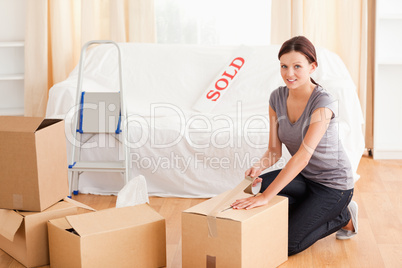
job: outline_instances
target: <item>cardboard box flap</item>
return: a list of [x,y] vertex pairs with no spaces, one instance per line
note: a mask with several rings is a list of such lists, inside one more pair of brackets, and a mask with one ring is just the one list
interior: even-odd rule
[[0,235],[1,235],[12,242],[13,242],[15,234],[20,227],[24,218],[23,216],[13,210],[1,209],[0,210],[0,223],[1,221],[0,230]]
[[94,234],[107,232],[117,230],[126,229],[127,227],[138,226],[161,220],[164,218],[160,215],[147,204],[140,205],[120,208],[112,208],[90,213],[71,216],[67,216],[66,218],[69,223],[81,237],[88,236]]
[[43,121],[43,118],[39,117],[25,117],[5,116],[1,116],[0,119],[0,131],[3,132],[29,132],[33,133],[36,131]]
[[70,198],[66,197],[65,199],[64,197],[64,201],[65,201],[76,206],[77,207],[78,207],[89,210],[94,211],[95,211],[97,210],[89,206],[79,202]]
[[[252,210],[244,210],[228,209],[233,202],[238,199],[245,198],[252,196],[252,195],[243,192],[239,192],[234,194],[232,198],[223,203],[219,209],[219,213],[215,216],[218,218],[222,218],[229,219],[237,221],[243,221],[252,217],[260,213],[270,206],[273,206],[279,202],[286,197],[276,197],[271,200],[267,205],[251,209]],[[222,194],[203,202],[198,204],[184,211],[186,213],[193,213],[208,216],[211,212],[226,196],[226,194]],[[229,193],[229,191],[225,193]]]
[[230,209],[220,213],[217,217],[220,218],[225,218],[234,220],[239,221],[244,221],[249,219],[265,210],[269,207],[273,207],[284,199],[286,198],[281,196],[276,196],[266,205],[248,210],[243,209],[241,210],[234,209]]
[[57,219],[53,219],[49,220],[50,223],[55,226],[59,228],[60,229],[67,230],[73,227],[71,227],[71,226],[66,219],[67,218],[59,218]]
[[63,121],[62,119],[44,119],[41,123],[36,130],[39,130],[45,128],[49,126]]
[[[72,204],[67,202],[63,202],[63,200],[60,200],[60,201],[49,207],[41,212],[43,214],[49,212],[55,211],[56,210],[60,210],[73,207],[73,205]],[[25,217],[38,214],[40,212],[22,211],[18,211],[18,213]]]
[[[96,210],[86,205],[74,200],[72,200],[69,198],[63,198],[65,199],[61,200],[55,204],[48,208],[41,212],[43,213],[51,212],[64,209],[68,209],[72,207],[77,207],[85,209],[92,211],[96,211]],[[25,217],[38,214],[38,212],[18,211],[18,213]]]

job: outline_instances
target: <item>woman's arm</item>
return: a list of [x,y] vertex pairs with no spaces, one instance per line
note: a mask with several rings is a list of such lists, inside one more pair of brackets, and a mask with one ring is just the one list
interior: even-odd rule
[[313,112],[308,130],[298,151],[293,156],[275,179],[263,193],[259,196],[236,200],[231,206],[237,209],[249,209],[266,204],[275,196],[306,167],[315,149],[325,133],[329,125],[332,115],[332,111],[327,108],[318,108]]
[[269,106],[270,131],[269,134],[269,144],[267,150],[261,158],[259,162],[255,163],[252,167],[245,172],[245,176],[249,176],[254,178],[259,176],[266,168],[270,167],[276,163],[280,159],[282,155],[282,144],[278,137],[278,124],[277,115],[275,111]]

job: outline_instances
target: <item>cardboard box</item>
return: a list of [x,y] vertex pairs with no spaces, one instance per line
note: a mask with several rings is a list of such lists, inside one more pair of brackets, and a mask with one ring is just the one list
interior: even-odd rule
[[[276,267],[287,260],[288,230],[288,201],[286,197],[277,196],[270,201],[268,205],[248,210],[234,210],[229,207],[236,199],[251,196],[243,192],[238,193],[225,202],[228,192],[224,193],[186,210],[182,214],[182,268],[209,267],[253,268],[264,267]],[[216,217],[207,216],[213,209],[219,209]]]
[[103,210],[97,212],[74,216],[68,216],[64,218],[49,221],[48,225],[50,249],[50,259],[51,267],[73,267],[77,268],[82,267],[87,268],[98,267],[127,267],[131,268],[136,267],[144,268],[149,267],[162,267],[166,266],[166,242],[165,219],[154,210],[147,204],[120,208],[114,208]]
[[0,116],[0,208],[12,209],[30,211],[42,211],[69,195],[68,182],[66,143],[63,120],[55,119],[47,119],[31,117],[16,117]]
[[47,227],[48,220],[95,210],[74,200],[67,198],[40,212],[23,212],[4,209],[0,209],[0,248],[6,252],[18,261],[27,267],[36,267],[50,264],[49,263],[48,232]]

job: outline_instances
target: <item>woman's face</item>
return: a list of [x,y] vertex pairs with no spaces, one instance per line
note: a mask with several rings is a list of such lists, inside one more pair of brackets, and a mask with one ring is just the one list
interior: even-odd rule
[[296,89],[303,86],[310,85],[310,74],[313,73],[317,66],[315,62],[310,64],[305,56],[299,52],[292,51],[284,54],[280,57],[281,75],[286,85],[290,89]]

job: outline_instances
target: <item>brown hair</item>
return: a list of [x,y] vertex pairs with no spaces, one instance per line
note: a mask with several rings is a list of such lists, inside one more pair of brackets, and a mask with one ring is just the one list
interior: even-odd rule
[[[314,46],[306,37],[302,36],[296,36],[284,42],[279,51],[278,56],[278,60],[284,54],[294,51],[298,52],[304,55],[307,59],[310,64],[315,62],[318,65],[315,47]],[[319,85],[314,80],[310,77],[311,82],[316,85]]]

